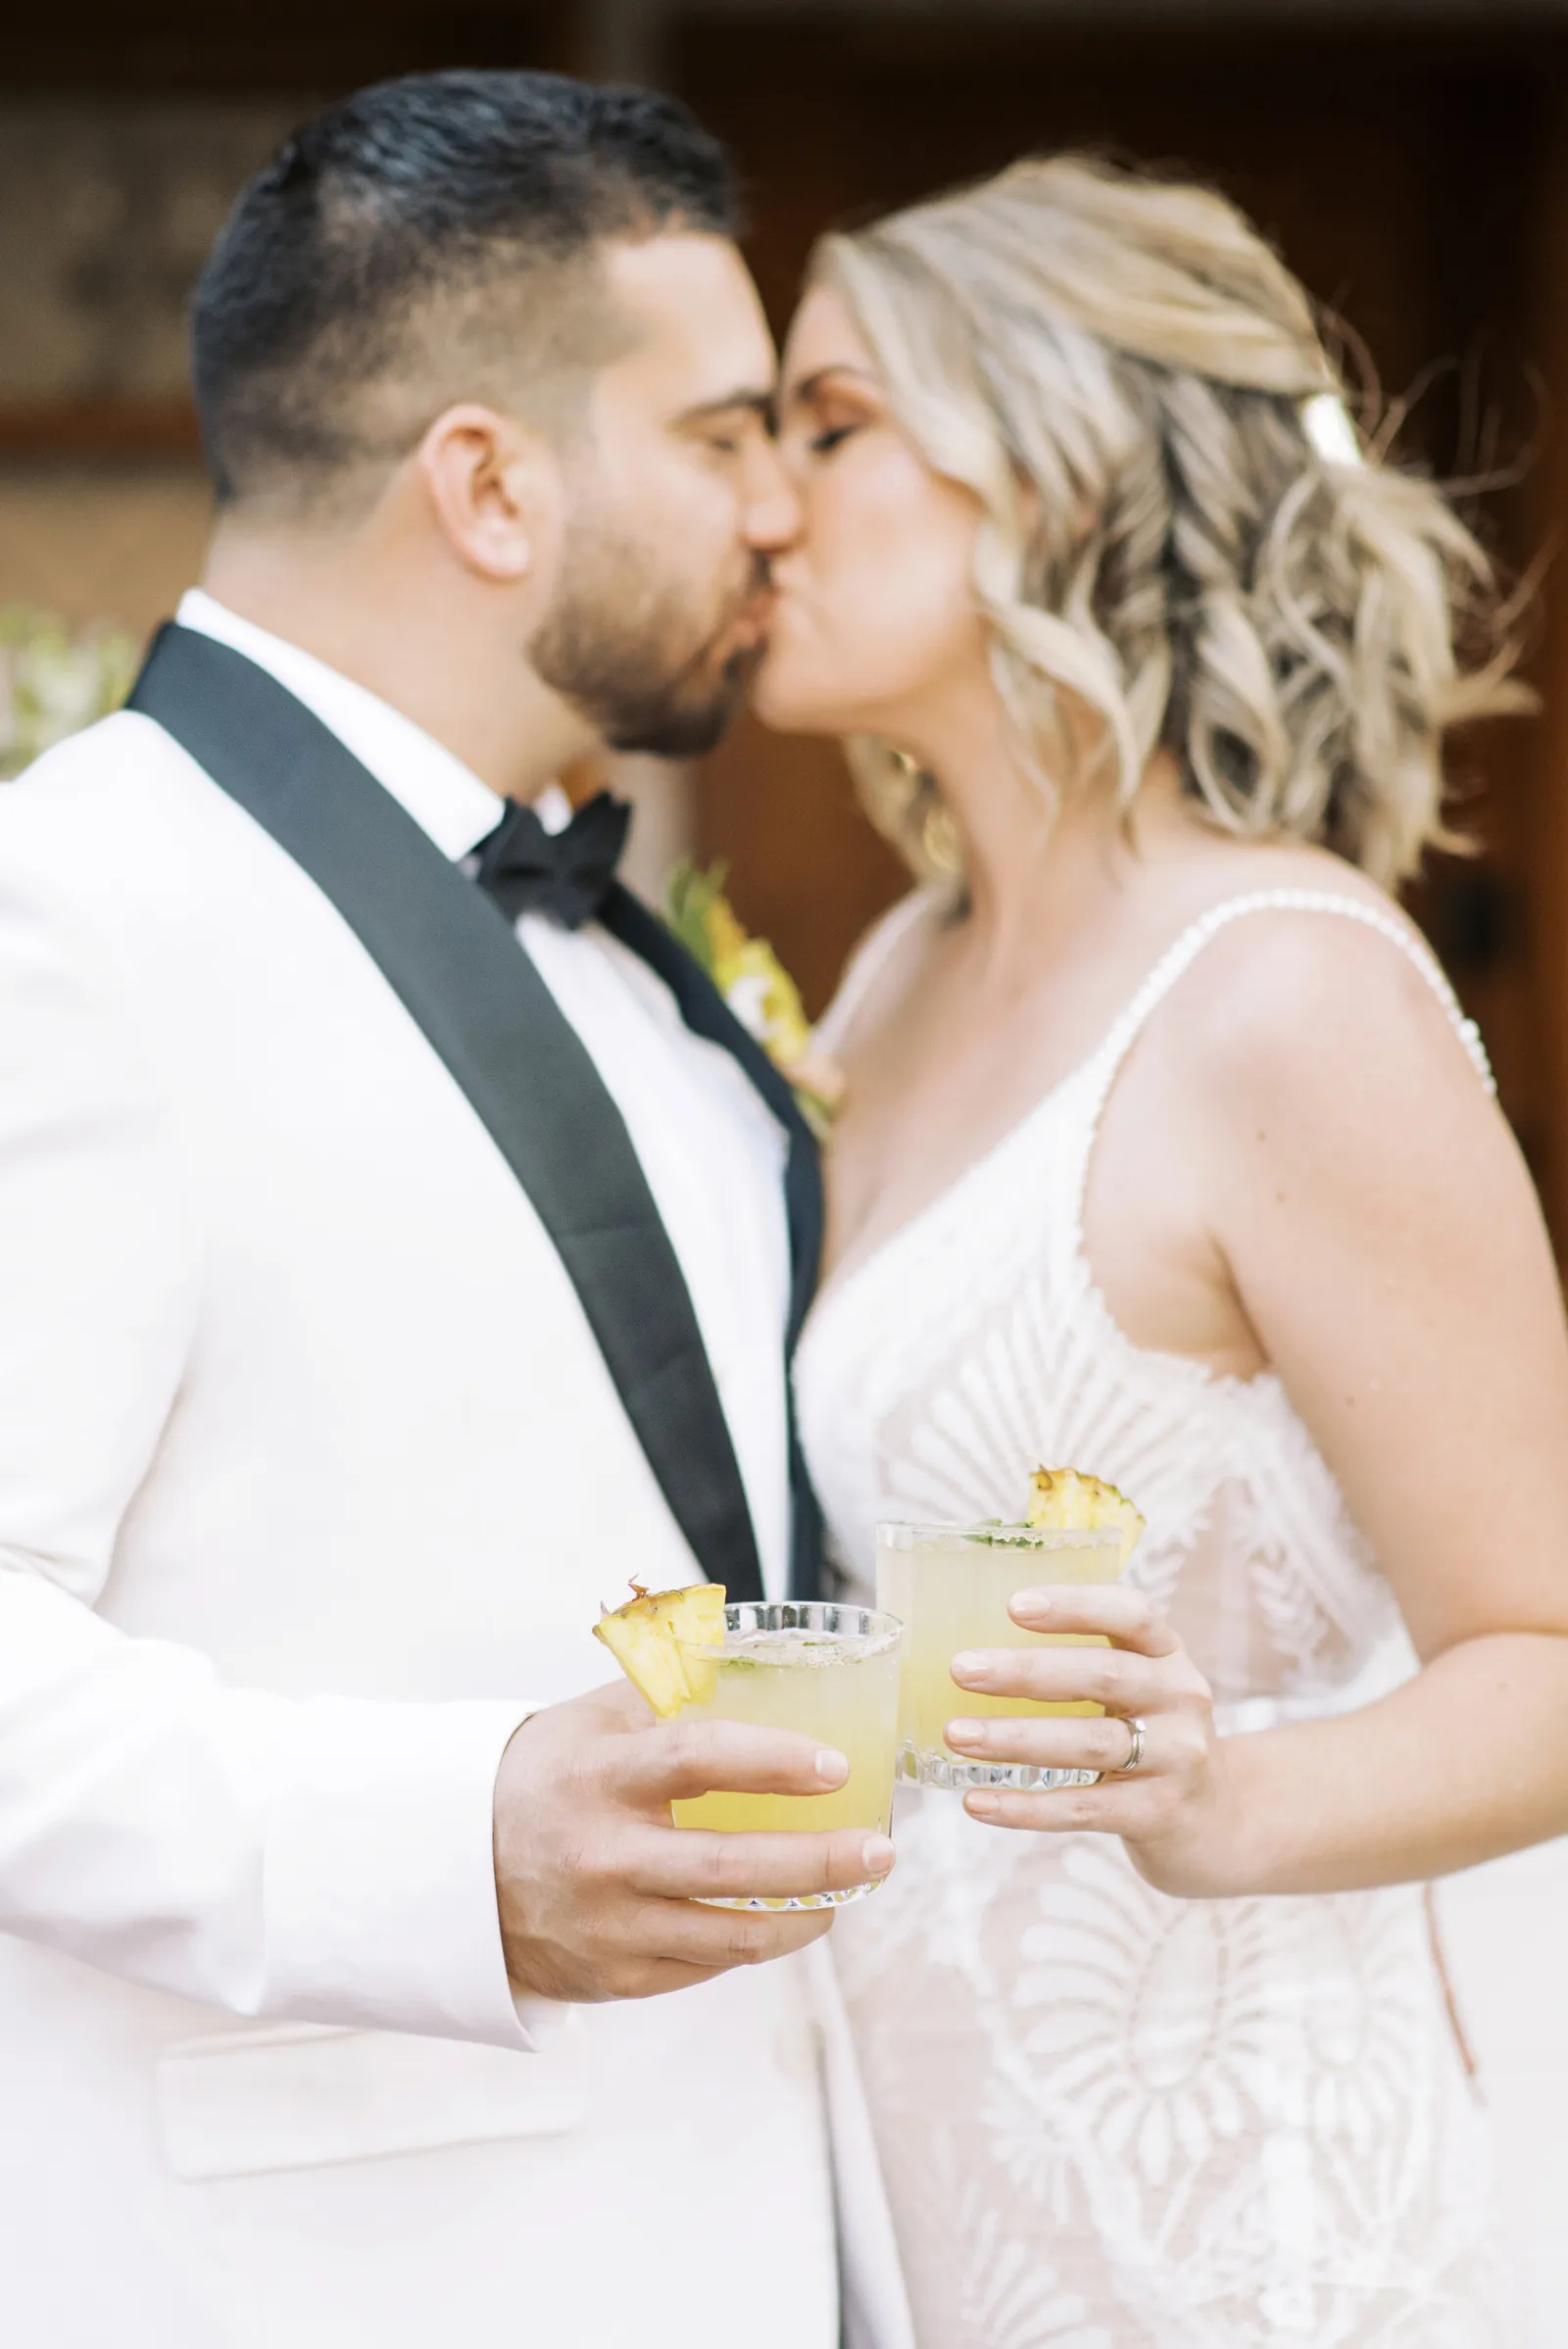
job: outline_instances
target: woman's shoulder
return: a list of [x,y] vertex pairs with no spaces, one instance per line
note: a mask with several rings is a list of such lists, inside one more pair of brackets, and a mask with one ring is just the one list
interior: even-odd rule
[[1288,1096],[1302,1109],[1333,1101],[1384,1101],[1391,1108],[1433,1085],[1476,1089],[1476,1076],[1486,1074],[1484,1053],[1431,948],[1408,913],[1366,876],[1326,852],[1292,848],[1228,857],[1207,904],[1190,926],[1201,945],[1185,985],[1187,1016],[1180,1022],[1183,1053],[1208,1093],[1274,1104]]
[[1194,961],[1193,998],[1231,986],[1242,969],[1261,987],[1273,971],[1285,993],[1283,1003],[1265,989],[1259,1010],[1276,1018],[1295,1002],[1298,981],[1336,992],[1359,969],[1386,970],[1391,987],[1401,990],[1409,973],[1442,998],[1448,989],[1429,943],[1402,905],[1368,876],[1333,853],[1303,844],[1223,842],[1184,873],[1172,955]]

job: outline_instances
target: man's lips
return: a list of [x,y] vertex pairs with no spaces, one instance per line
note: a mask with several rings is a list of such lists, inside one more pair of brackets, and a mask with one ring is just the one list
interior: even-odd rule
[[732,642],[743,648],[758,644],[765,633],[777,603],[776,593],[770,589],[750,601],[736,616],[727,633]]

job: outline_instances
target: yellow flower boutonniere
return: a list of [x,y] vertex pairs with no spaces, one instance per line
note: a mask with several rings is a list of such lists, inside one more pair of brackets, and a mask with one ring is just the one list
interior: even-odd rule
[[834,1061],[814,1049],[813,1033],[796,985],[767,942],[748,935],[722,891],[728,868],[721,864],[702,870],[687,858],[677,866],[670,880],[666,921],[682,944],[708,973],[731,1010],[792,1085],[803,1113],[818,1140],[825,1140],[844,1089],[843,1074]]

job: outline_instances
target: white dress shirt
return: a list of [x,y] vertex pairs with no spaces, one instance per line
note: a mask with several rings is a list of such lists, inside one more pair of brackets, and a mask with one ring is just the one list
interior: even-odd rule
[[[779,1597],[787,1590],[790,1518],[784,1347],[790,1282],[789,1244],[782,1184],[784,1132],[730,1054],[688,1030],[664,982],[597,923],[569,932],[546,915],[524,914],[517,933],[565,1017],[582,1039],[623,1119],[686,1282],[746,1488],[767,1593]],[[179,624],[226,644],[269,671],[332,731],[453,861],[467,859],[505,811],[495,793],[441,744],[384,701],[303,650],[234,613],[202,590],[191,590],[178,606]],[[538,802],[542,819],[554,830],[570,810],[554,789]]]

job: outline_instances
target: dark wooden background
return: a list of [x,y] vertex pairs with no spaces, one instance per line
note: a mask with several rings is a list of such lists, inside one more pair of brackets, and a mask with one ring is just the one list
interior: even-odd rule
[[[1073,143],[1193,168],[1235,194],[1277,239],[1308,285],[1362,340],[1390,396],[1423,386],[1405,434],[1412,455],[1447,478],[1502,458],[1509,477],[1479,509],[1498,557],[1516,571],[1558,534],[1568,497],[1568,39],[1549,16],[1401,17],[1384,27],[1347,17],[1309,28],[1296,13],[1227,21],[1152,6],[1148,20],[989,18],[979,5],[911,19],[853,12],[676,15],[659,52],[659,70],[735,148],[750,194],[752,258],[776,323],[784,323],[813,235],[1037,149]],[[1568,1235],[1568,601],[1550,582],[1536,607],[1531,666],[1545,703],[1540,720],[1493,728],[1458,746],[1453,771],[1482,857],[1440,863],[1414,903],[1496,1059],[1503,1101],[1535,1166],[1560,1244]],[[318,98],[385,73],[453,64],[530,64],[590,71],[601,56],[592,10],[482,0],[276,0],[265,11],[223,12],[189,0],[126,10],[88,0],[54,22],[41,11],[0,44],[0,100],[46,94]],[[902,883],[897,865],[858,813],[835,747],[772,739],[746,723],[699,774],[701,850],[729,858],[740,911],[773,940],[819,1007],[853,939]],[[183,406],[64,402],[0,410],[0,458],[45,465],[68,457],[132,464],[191,445]]]

